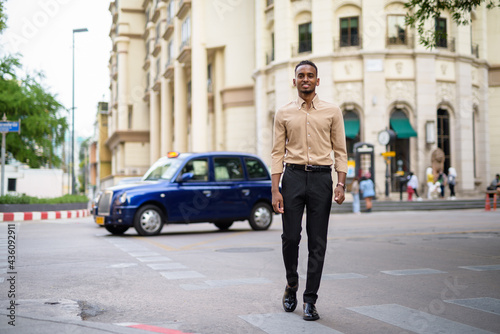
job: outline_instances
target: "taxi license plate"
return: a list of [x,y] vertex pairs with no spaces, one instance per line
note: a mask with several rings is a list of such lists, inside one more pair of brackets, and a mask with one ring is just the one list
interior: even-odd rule
[[100,216],[96,217],[96,223],[99,225],[104,225],[104,217],[98,217]]

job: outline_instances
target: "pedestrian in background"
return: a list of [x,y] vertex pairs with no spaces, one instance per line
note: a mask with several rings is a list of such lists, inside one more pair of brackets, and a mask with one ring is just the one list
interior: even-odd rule
[[354,177],[353,181],[351,185],[351,193],[353,197],[353,213],[358,214],[360,214],[360,203],[359,188],[360,190],[359,184],[358,177]]
[[369,172],[364,175],[360,183],[360,190],[362,193],[366,203],[366,212],[371,212],[372,210],[372,200],[375,195],[374,184],[372,180],[371,179],[371,175]]
[[443,198],[445,197],[445,188],[447,184],[447,176],[442,169],[439,172],[438,179],[440,190],[440,197]]
[[[303,320],[318,320],[319,316],[315,306],[317,300],[324,262],[327,242],[328,225],[332,202],[332,193],[335,201],[340,205],[345,199],[345,184],[347,169],[347,158],[345,132],[342,112],[337,106],[319,99],[315,91],[320,82],[316,65],[309,61],[302,61],[295,68],[295,76],[293,83],[299,93],[297,99],[278,109],[275,116],[271,171],[272,175],[272,203],[274,211],[282,214],[283,225],[282,248],[287,283],[282,300],[283,309],[287,312],[293,312],[297,305],[296,294],[299,282],[298,267],[299,246],[301,238],[302,218],[306,207],[306,228],[308,239],[308,259],[306,285],[303,297]],[[333,188],[332,175],[332,150],[334,154],[335,162],[334,166],[339,182]],[[279,183],[285,163],[285,167],[280,194]]]
[[412,200],[412,196],[410,195],[410,191],[415,194],[417,200],[422,200],[419,195],[418,192],[418,179],[416,175],[412,172],[410,172],[408,178],[407,186],[408,196],[408,200]]
[[450,191],[450,198],[451,200],[455,200],[456,199],[455,190],[456,181],[457,173],[455,169],[456,168],[450,167],[448,171],[448,184]]

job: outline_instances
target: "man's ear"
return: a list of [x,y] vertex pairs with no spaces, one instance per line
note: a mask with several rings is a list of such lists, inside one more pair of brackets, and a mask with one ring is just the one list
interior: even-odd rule
[[317,86],[321,85],[320,84],[320,80],[318,77],[316,85]]
[[293,79],[293,86],[296,87],[296,81],[297,80]]

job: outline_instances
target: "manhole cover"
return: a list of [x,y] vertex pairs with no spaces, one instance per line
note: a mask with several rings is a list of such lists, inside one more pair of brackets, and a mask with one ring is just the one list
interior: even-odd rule
[[219,252],[239,253],[246,253],[261,252],[265,252],[272,251],[275,249],[269,248],[268,248],[248,247],[243,247],[245,248],[230,248],[215,250]]

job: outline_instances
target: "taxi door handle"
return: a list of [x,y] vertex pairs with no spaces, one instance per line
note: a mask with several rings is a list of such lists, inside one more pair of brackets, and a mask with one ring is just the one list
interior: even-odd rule
[[241,191],[244,196],[248,196],[250,194],[250,190],[248,189],[242,189],[242,191]]
[[203,193],[206,197],[211,197],[211,191],[209,190],[204,190]]

